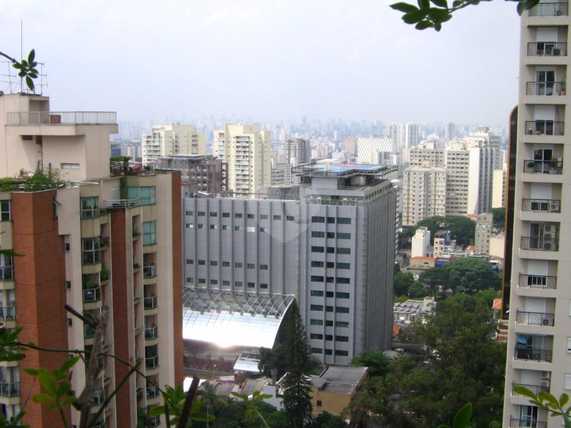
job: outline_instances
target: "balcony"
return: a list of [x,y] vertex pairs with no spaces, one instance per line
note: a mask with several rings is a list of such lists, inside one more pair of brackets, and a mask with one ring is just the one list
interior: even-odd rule
[[550,327],[554,326],[554,314],[552,313],[530,312],[517,310],[516,322],[523,325],[534,326],[546,326]]
[[145,296],[144,299],[144,308],[145,310],[149,310],[156,309],[157,307],[157,297],[155,296]]
[[15,306],[8,306],[6,307],[0,307],[0,320],[5,321],[14,321],[15,319]]
[[9,382],[7,383],[0,383],[0,396],[9,398],[14,397],[19,397],[20,391],[20,383],[18,382]]
[[566,86],[565,82],[549,82],[527,82],[526,89],[526,95],[533,96],[562,96],[566,95]]
[[557,283],[557,277],[555,276],[538,275],[532,274],[520,274],[520,279],[519,286],[522,288],[552,289],[556,289]]
[[534,394],[538,394],[541,392],[549,392],[549,385],[535,385],[516,383],[512,383],[512,387],[516,387],[517,386],[526,388],[533,392]]
[[155,385],[153,386],[147,386],[146,389],[146,396],[147,400],[153,400],[159,397],[160,396],[160,392],[158,387]]
[[83,303],[86,304],[99,302],[101,299],[101,294],[100,289],[99,287],[96,287],[92,288],[87,288],[83,289]]
[[558,251],[558,241],[552,238],[548,239],[540,237],[521,237],[521,249],[524,250],[552,251]]
[[533,174],[544,174],[561,175],[563,171],[563,161],[559,160],[524,160],[524,173]]
[[548,136],[564,136],[564,127],[565,123],[563,121],[541,120],[534,121],[527,121],[525,124],[525,135]]
[[152,264],[147,264],[149,265],[144,265],[143,272],[144,279],[151,279],[156,277],[157,276],[156,269],[156,265]]
[[514,358],[518,360],[528,360],[533,361],[552,362],[552,350],[535,347],[520,347],[522,348],[515,347]]
[[13,271],[13,267],[11,266],[0,266],[0,281],[12,281],[14,278]]
[[42,111],[34,111],[30,112],[7,112],[7,125],[15,126],[58,125],[113,125],[117,124],[117,112],[88,111],[53,112]]
[[561,200],[553,199],[522,199],[522,210],[525,211],[537,212],[554,213],[561,213]]
[[541,3],[533,7],[529,12],[529,16],[534,17],[539,17],[568,16],[568,2],[551,2],[549,3]]
[[146,357],[145,360],[145,367],[148,369],[154,369],[158,368],[159,365],[158,356],[154,356],[152,357]]
[[510,423],[509,428],[547,428],[547,422],[543,421],[537,420],[531,417],[526,418],[522,418],[510,417]]
[[539,56],[552,57],[567,56],[567,42],[528,42],[528,47],[527,56]]
[[158,337],[158,331],[157,326],[152,326],[154,327],[146,327],[145,330],[145,339],[148,340],[156,340]]

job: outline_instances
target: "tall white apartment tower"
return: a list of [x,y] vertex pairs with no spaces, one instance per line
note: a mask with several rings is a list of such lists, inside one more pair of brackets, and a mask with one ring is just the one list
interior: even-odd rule
[[228,189],[239,194],[252,194],[260,192],[263,188],[271,185],[271,161],[272,153],[270,132],[259,130],[255,125],[229,124],[225,126],[224,139],[224,158],[228,166]]
[[143,164],[146,165],[153,163],[161,156],[184,155],[203,155],[207,154],[206,139],[204,135],[198,133],[195,128],[189,125],[177,124],[154,126],[150,134],[143,135],[141,143]]
[[523,384],[536,392],[548,391],[556,396],[571,389],[571,199],[564,199],[565,192],[571,192],[571,167],[567,164],[571,158],[571,146],[567,138],[571,133],[569,104],[571,100],[567,94],[565,82],[569,80],[569,67],[568,44],[570,19],[567,2],[542,2],[522,15],[520,76],[517,133],[516,159],[515,172],[515,203],[508,209],[513,210],[513,249],[509,305],[509,325],[503,426],[518,427],[562,427],[562,419],[551,417],[523,397],[512,393],[514,384]]

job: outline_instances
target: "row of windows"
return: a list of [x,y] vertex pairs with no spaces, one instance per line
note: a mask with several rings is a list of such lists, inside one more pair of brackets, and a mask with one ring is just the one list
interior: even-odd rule
[[350,284],[350,280],[349,278],[339,277],[328,277],[324,278],[324,276],[316,275],[312,275],[311,277],[311,281],[314,282],[324,282],[324,280],[328,283],[346,284]]
[[[336,252],[338,253],[336,254],[351,254],[351,250],[350,248],[346,248],[340,247],[336,249],[335,247],[327,247],[327,253],[332,254]],[[311,248],[311,252],[316,253],[324,253],[325,251],[325,247],[321,246],[312,246]]]
[[[348,351],[342,350],[335,350],[335,355],[338,356],[348,356]],[[311,353],[316,354],[323,354],[323,349],[321,348],[316,348],[312,347],[311,349]],[[333,351],[330,349],[325,349],[325,355],[332,355]]]
[[[259,217],[261,220],[265,220],[269,219],[269,214],[260,214]],[[202,217],[206,216],[206,212],[202,211],[198,211],[196,216]],[[235,213],[233,217],[239,219],[243,218],[243,213]],[[250,213],[246,215],[248,219],[255,219],[257,215]],[[281,220],[283,216],[279,215],[272,215],[273,220]],[[288,221],[295,221],[295,217],[287,214],[286,219]],[[218,217],[218,212],[211,211],[209,214],[210,217]],[[223,212],[222,215],[223,218],[230,218],[230,212]],[[186,210],[185,213],[188,217],[193,215],[193,211]]]
[[[321,319],[310,319],[310,325],[318,326],[322,326],[324,325],[324,321]],[[341,327],[348,328],[349,326],[349,322],[343,321],[335,321],[335,326],[337,327]],[[331,320],[325,320],[325,327],[326,326],[334,326],[334,322]]]
[[336,263],[332,262],[312,261],[311,263],[311,267],[321,268],[319,267],[335,268],[337,265],[337,269],[348,270],[351,268],[351,263],[341,262]]
[[314,223],[323,223],[327,222],[329,224],[351,224],[351,218],[343,217],[334,218],[336,217],[311,216],[311,222]]
[[9,200],[1,200],[0,203],[0,221],[4,222],[9,221],[11,221],[11,201]]
[[328,233],[321,231],[312,231],[311,236],[314,238],[323,238],[327,236],[327,238],[333,239],[337,236],[337,239],[351,239],[351,233],[339,233],[335,234],[334,232],[326,232]]
[[[336,335],[335,337],[335,341],[342,342],[349,342],[349,337],[347,336]],[[323,334],[313,333],[311,334],[310,335],[310,339],[321,340],[323,340],[324,336]],[[328,341],[333,341],[333,336],[328,334],[325,335],[325,340]]]
[[[222,287],[229,288],[232,283],[228,280],[224,280],[220,281],[216,279],[210,279],[209,282],[210,285],[218,285],[221,283]],[[242,281],[234,281],[234,288],[243,288],[244,284]],[[246,287],[252,289],[256,288],[256,282],[247,282]],[[204,278],[198,278],[197,284],[206,284],[207,280]],[[259,286],[260,289],[268,289],[269,285],[266,283],[260,283]],[[194,278],[190,277],[186,277],[186,282],[190,284],[194,283]]]
[[[258,228],[255,226],[247,226],[245,230],[249,233],[255,233]],[[185,223],[185,227],[189,229],[194,229],[195,225],[192,223]],[[210,230],[218,230],[218,224],[210,224],[209,227]],[[243,230],[243,227],[234,224],[233,229],[234,231],[238,231]],[[230,225],[224,225],[221,225],[221,229],[225,231],[230,230]],[[196,227],[198,229],[204,229],[204,224],[197,224]],[[259,227],[259,232],[265,232],[267,228],[263,227]]]
[[[350,297],[350,293],[346,292],[336,292],[329,291],[325,292],[326,297],[336,297],[342,299],[349,299]],[[316,297],[321,297],[324,295],[324,291],[320,290],[311,290],[310,295]]]
[[[246,265],[248,269],[255,269],[257,264],[252,263],[247,263]],[[240,262],[235,262],[234,265],[235,268],[243,268],[244,263]],[[269,266],[266,264],[260,264],[259,266],[260,270],[268,270]],[[223,261],[222,264],[223,267],[230,267],[232,262],[227,261]],[[209,263],[210,266],[218,266],[220,262],[212,260]],[[198,265],[206,265],[206,261],[199,259],[198,261]],[[186,262],[188,264],[194,264],[194,259],[187,259]]]
[[[349,309],[348,307],[336,306],[335,307],[331,306],[325,306],[325,307],[326,312],[330,312],[343,313],[349,313]],[[317,305],[314,304],[310,305],[310,310],[313,311],[317,311],[322,312],[324,308],[324,306],[322,305]]]

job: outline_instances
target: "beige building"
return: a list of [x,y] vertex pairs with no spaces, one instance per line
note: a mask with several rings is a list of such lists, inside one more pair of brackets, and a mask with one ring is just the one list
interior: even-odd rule
[[489,255],[490,251],[490,240],[492,236],[493,228],[493,215],[490,213],[483,213],[478,216],[475,229],[475,253],[479,255]]
[[270,132],[259,130],[255,125],[229,124],[225,126],[224,137],[224,159],[227,163],[228,179],[228,190],[240,194],[252,194],[260,192],[265,188],[271,185],[271,165],[272,153]]
[[431,232],[425,227],[419,227],[416,231],[412,239],[411,252],[411,258],[420,257],[426,257],[431,255]]
[[402,224],[406,226],[411,226],[426,218],[434,216],[442,216],[446,215],[446,204],[447,174],[444,168],[411,167],[404,171],[402,184],[403,188],[402,195]]
[[505,208],[505,203],[507,184],[507,168],[493,170],[493,175],[492,208]]
[[[0,321],[8,328],[22,326],[20,341],[35,343],[46,348],[69,349],[92,349],[97,338],[96,330],[64,310],[65,303],[85,316],[105,316],[108,324],[102,333],[103,351],[130,363],[141,362],[139,369],[147,376],[131,376],[98,420],[98,427],[136,427],[138,410],[159,402],[158,386],[180,383],[183,377],[182,355],[181,238],[181,202],[180,177],[176,174],[128,174],[121,168],[111,170],[109,159],[109,134],[117,132],[115,113],[58,113],[50,111],[48,97],[17,95],[0,95],[0,177],[13,177],[23,170],[61,171],[62,182],[31,188],[28,176],[4,180],[0,198]],[[66,358],[66,354],[29,350],[21,363],[0,362],[0,409],[9,416],[17,414],[25,402],[25,423],[36,428],[61,426],[58,414],[30,400],[31,396],[40,392],[39,384],[22,369],[30,367],[58,368]],[[96,399],[93,404],[94,412],[122,380],[129,368],[118,360],[102,357],[96,383]],[[72,388],[79,393],[84,388],[86,376],[84,365],[79,363],[72,371]],[[79,414],[72,409],[68,416],[74,426],[79,426]],[[159,427],[160,420],[148,421]]]
[[571,238],[570,201],[562,199],[571,189],[571,170],[567,164],[571,158],[571,147],[569,143],[570,101],[565,82],[569,80],[569,65],[568,46],[570,18],[567,2],[542,2],[523,14],[521,22],[521,49],[519,99],[517,130],[517,146],[510,148],[516,153],[515,178],[515,201],[513,207],[514,220],[511,280],[511,291],[509,301],[509,325],[503,426],[518,427],[561,427],[563,422],[560,417],[551,417],[543,410],[531,404],[526,398],[513,393],[513,385],[522,384],[535,392],[548,391],[557,397],[562,393],[571,393]]
[[159,157],[163,156],[184,155],[188,156],[193,155],[207,155],[207,150],[206,137],[202,134],[198,133],[192,125],[178,124],[164,125],[154,126],[150,134],[143,135],[141,140],[143,165],[148,165],[154,163]]

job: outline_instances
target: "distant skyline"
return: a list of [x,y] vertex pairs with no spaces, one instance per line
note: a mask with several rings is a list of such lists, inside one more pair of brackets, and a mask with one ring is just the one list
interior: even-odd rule
[[388,0],[364,0],[356,4],[341,0],[285,1],[235,0],[187,1],[107,1],[21,0],[4,4],[0,18],[2,37],[1,50],[18,57],[20,46],[20,20],[24,21],[24,52],[36,47],[38,59],[46,63],[52,108],[63,110],[115,110],[121,121],[195,121],[210,117],[236,117],[264,121],[341,118],[346,120],[480,123],[503,127],[517,99],[519,21],[512,2],[489,2],[460,13],[439,33],[415,30],[401,21],[400,15],[390,9]]

